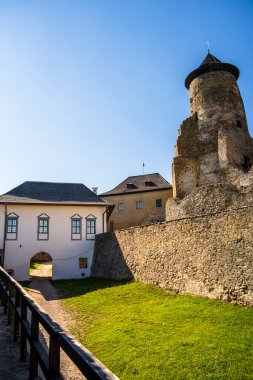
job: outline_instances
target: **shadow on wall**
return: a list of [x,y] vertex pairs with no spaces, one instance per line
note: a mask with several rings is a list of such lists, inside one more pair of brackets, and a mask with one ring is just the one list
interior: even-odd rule
[[111,233],[97,234],[94,249],[93,261],[91,271],[91,277],[101,278],[121,280],[133,280],[134,278],[133,274],[125,260],[125,259],[115,233]]

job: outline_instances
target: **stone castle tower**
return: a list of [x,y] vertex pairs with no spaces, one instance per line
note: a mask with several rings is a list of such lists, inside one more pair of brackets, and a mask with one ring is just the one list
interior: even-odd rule
[[240,188],[249,186],[253,184],[253,167],[251,171],[253,160],[253,140],[249,135],[246,117],[243,103],[237,83],[239,72],[238,68],[231,64],[221,62],[209,52],[199,67],[190,73],[185,80],[185,86],[190,92],[190,110],[191,116],[183,122],[179,129],[179,134],[175,149],[175,155],[172,166],[173,178],[173,198],[182,198],[196,188],[200,186],[211,185],[218,183],[233,185]]

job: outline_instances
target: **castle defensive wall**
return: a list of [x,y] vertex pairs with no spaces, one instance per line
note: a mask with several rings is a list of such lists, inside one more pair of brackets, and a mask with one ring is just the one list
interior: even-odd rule
[[[92,276],[105,278],[126,279],[134,279],[153,284],[180,293],[186,293],[220,299],[226,301],[234,301],[242,304],[253,305],[253,204],[251,205],[241,206],[236,209],[226,209],[218,211],[213,211],[206,214],[168,221],[164,223],[115,231],[114,233],[101,234],[96,237]],[[202,198],[204,204],[205,190]]]

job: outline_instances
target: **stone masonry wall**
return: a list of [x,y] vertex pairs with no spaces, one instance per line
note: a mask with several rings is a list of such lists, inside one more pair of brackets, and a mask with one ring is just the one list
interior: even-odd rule
[[172,198],[168,199],[166,205],[166,221],[195,216],[240,208],[244,206],[248,206],[253,205],[253,191],[243,192],[239,191],[233,186],[219,183],[219,184],[199,187],[188,194],[182,199]]
[[198,145],[198,123],[196,115],[194,115],[183,122],[179,129],[178,134],[178,139],[175,148],[175,156],[173,162],[172,169],[173,185],[173,197],[183,198],[191,189],[196,188],[199,184],[199,178]]
[[229,210],[196,217],[175,220],[164,223],[126,229],[104,234],[97,235],[96,239],[92,271],[92,276],[96,277],[120,279],[135,279],[162,287],[180,293],[187,293],[221,299],[227,301],[233,301],[244,304],[253,305],[253,206],[245,206],[234,210]]

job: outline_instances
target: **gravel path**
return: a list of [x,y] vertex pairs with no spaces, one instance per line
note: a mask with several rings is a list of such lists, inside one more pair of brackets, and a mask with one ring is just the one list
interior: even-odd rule
[[[50,316],[53,319],[66,331],[69,331],[69,328],[73,322],[71,315],[67,314],[63,309],[60,302],[60,296],[57,290],[53,286],[50,281],[51,271],[51,263],[46,262],[40,265],[37,269],[33,271],[31,277],[30,275],[31,282],[29,285],[29,293],[32,298],[41,305]],[[62,371],[65,379],[72,380],[77,380],[85,378],[79,371],[76,367],[69,359],[65,354],[65,353],[61,351],[62,362]],[[48,339],[46,332],[41,331],[47,343]]]

